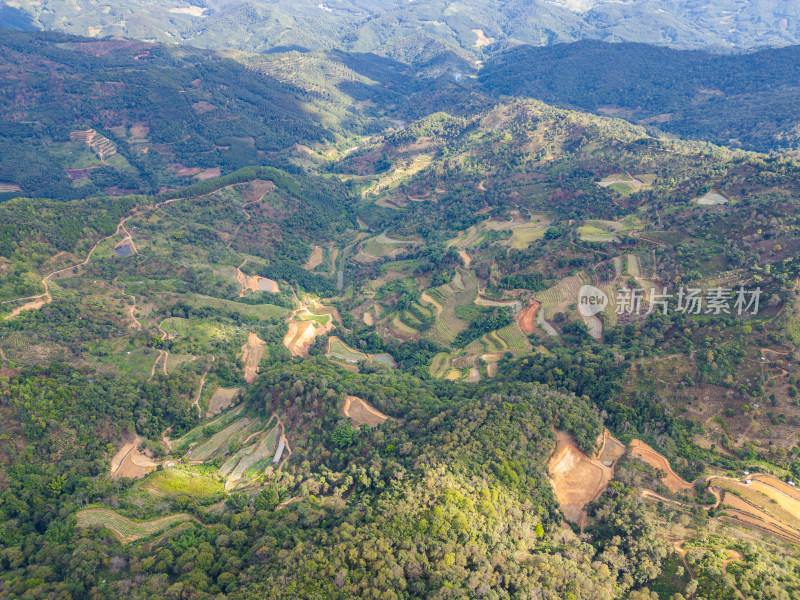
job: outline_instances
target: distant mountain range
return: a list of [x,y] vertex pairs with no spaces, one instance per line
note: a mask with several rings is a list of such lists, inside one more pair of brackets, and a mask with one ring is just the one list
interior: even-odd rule
[[700,48],[729,51],[800,43],[800,4],[792,2],[726,0],[710,3],[693,0],[640,0],[620,1],[598,0],[480,0],[411,2],[396,0],[204,0],[151,2],[143,0],[122,0],[112,3],[89,0],[9,0],[0,5],[0,26],[21,29],[48,29],[95,37],[122,36],[136,39],[189,44],[210,49],[234,49],[262,52],[278,49],[316,50],[333,48],[361,52],[380,52],[407,62],[419,61],[446,48],[474,57],[508,46],[522,43],[540,46],[586,39],[640,42],[682,48]]

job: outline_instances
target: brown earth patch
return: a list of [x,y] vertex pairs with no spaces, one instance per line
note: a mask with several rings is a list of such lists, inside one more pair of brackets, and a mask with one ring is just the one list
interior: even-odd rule
[[310,256],[308,260],[303,267],[304,269],[309,270],[313,270],[322,263],[323,257],[323,249],[319,246],[315,245]]
[[601,448],[596,457],[604,466],[612,467],[626,452],[626,448],[624,444],[613,437],[607,429],[605,429],[602,436],[603,442]]
[[242,287],[238,297],[244,297],[249,292],[265,291],[274,293],[278,293],[280,290],[277,282],[270,279],[258,276],[246,276],[241,270],[237,270],[237,281]]
[[111,460],[111,466],[110,475],[112,479],[127,478],[140,479],[156,469],[156,463],[149,457],[139,451],[139,447],[141,440],[137,435],[136,437],[124,443]]
[[520,329],[526,334],[533,334],[536,330],[536,324],[535,317],[538,310],[542,304],[539,300],[532,300],[525,309],[519,312],[516,317]]
[[290,321],[289,326],[289,330],[286,335],[283,342],[293,356],[302,356],[308,354],[308,348],[316,337],[316,330],[314,321]]
[[199,180],[203,181],[214,178],[220,177],[221,173],[220,167],[216,167],[212,168],[208,168],[201,171],[194,176]]
[[217,109],[217,107],[205,101],[200,101],[192,104],[192,109],[194,110],[195,114],[200,115],[213,111]]
[[343,414],[359,425],[368,425],[371,427],[375,427],[385,422],[389,417],[372,407],[363,400],[357,397],[349,395],[345,397],[345,402],[343,408]]
[[264,354],[266,343],[262,340],[254,333],[250,332],[248,337],[248,341],[242,346],[244,369],[244,378],[247,383],[251,383],[256,379],[260,362]]
[[584,507],[600,495],[613,477],[613,469],[605,466],[598,461],[588,457],[577,448],[568,434],[564,432],[556,432],[557,448],[547,464],[551,476],[550,480],[560,504],[562,511],[567,519],[578,524],[582,531],[589,519]]
[[693,488],[692,484],[684,480],[673,471],[669,463],[665,457],[643,442],[639,440],[633,440],[631,443],[631,456],[637,458],[641,459],[648,464],[664,472],[665,476],[662,478],[662,482],[673,492],[679,492]]

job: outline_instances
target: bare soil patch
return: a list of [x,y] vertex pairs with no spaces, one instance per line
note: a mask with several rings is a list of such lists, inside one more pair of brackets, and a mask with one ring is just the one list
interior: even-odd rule
[[349,395],[345,397],[345,402],[343,408],[343,414],[359,425],[368,425],[371,427],[375,427],[385,422],[389,417],[377,410],[361,399],[357,397]]
[[487,37],[482,29],[472,29],[471,31],[476,35],[477,39],[474,45],[478,48],[490,45],[495,39]]
[[626,448],[624,444],[613,437],[607,429],[605,429],[603,435],[603,444],[596,457],[604,466],[613,467],[618,460],[625,454]]
[[525,309],[519,312],[516,317],[520,329],[526,334],[533,334],[536,330],[536,324],[535,317],[538,310],[542,304],[539,300],[532,300]]
[[302,267],[307,270],[313,270],[322,263],[323,257],[323,249],[319,246],[315,245],[309,258],[305,265]]
[[308,348],[316,337],[316,330],[314,321],[289,321],[289,330],[286,335],[283,342],[293,356],[302,356],[308,354]]
[[266,343],[258,337],[254,332],[249,333],[247,343],[242,346],[244,369],[244,378],[247,383],[251,383],[256,379],[259,369],[259,365],[265,350]]
[[576,524],[583,530],[589,519],[584,507],[600,495],[613,477],[613,469],[585,455],[577,448],[568,434],[564,432],[556,432],[556,450],[548,463],[551,481],[565,517]]
[[631,456],[640,459],[654,467],[662,471],[666,474],[662,479],[663,483],[673,492],[679,492],[693,488],[692,484],[684,480],[673,471],[669,463],[665,457],[643,442],[639,440],[633,440],[631,443]]
[[135,438],[124,443],[120,449],[114,456],[111,461],[111,466],[110,475],[112,479],[118,479],[123,477],[137,479],[141,478],[145,476],[156,469],[156,463],[153,459],[139,451],[139,447],[141,440],[137,435]]

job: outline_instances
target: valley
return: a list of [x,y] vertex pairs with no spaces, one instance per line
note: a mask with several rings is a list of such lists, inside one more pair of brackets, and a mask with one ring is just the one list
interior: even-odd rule
[[[0,179],[0,597],[337,598],[497,597],[677,599],[784,598],[800,592],[796,574],[800,536],[800,402],[797,397],[800,166],[792,153],[716,144],[560,102],[547,103],[527,89],[492,96],[506,63],[458,80],[377,55],[288,50],[269,54],[209,51],[125,40],[1,32],[12,93],[0,96],[5,149]],[[502,36],[488,27],[469,29],[470,48],[488,51]],[[211,18],[217,9],[177,7],[174,22]],[[46,91],[63,86],[67,89],[57,112]]]

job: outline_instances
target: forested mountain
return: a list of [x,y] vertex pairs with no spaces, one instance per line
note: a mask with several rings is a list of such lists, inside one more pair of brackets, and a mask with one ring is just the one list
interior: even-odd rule
[[589,110],[660,128],[686,138],[702,139],[729,146],[760,150],[797,147],[800,118],[797,82],[800,75],[800,46],[733,55],[720,55],[699,51],[681,51],[642,44],[583,42],[544,47],[521,46],[493,56],[480,71],[480,78],[488,92],[525,97],[534,97],[550,103]]
[[[800,596],[800,296],[800,166],[794,154],[796,50],[777,48],[739,56],[600,42],[504,49],[517,41],[497,35],[496,53],[475,63],[471,11],[496,11],[522,30],[529,16],[546,31],[569,18],[574,37],[597,15],[654,9],[650,3],[348,4],[350,29],[340,30],[345,4],[124,5],[101,10],[79,0],[66,19],[51,2],[35,6],[38,23],[65,30],[90,23],[145,37],[145,27],[212,47],[219,39],[266,54],[50,32],[0,31],[0,364],[0,599],[468,598],[570,600],[786,600]],[[0,13],[20,29],[29,4],[15,2]],[[424,34],[402,14],[425,15]]]
[[46,0],[39,2],[17,0],[6,2],[0,17],[9,27],[57,30],[79,35],[116,36],[173,43],[178,42],[213,49],[234,49],[263,52],[279,49],[315,50],[332,48],[360,52],[377,52],[409,62],[448,49],[474,55],[502,46],[522,43],[540,45],[588,39],[641,42],[683,48],[711,48],[725,51],[800,43],[800,8],[790,2],[727,0],[711,3],[694,0],[635,0],[627,3],[604,0],[468,0],[456,3],[440,0],[426,2],[341,0],[320,3],[295,0],[239,0],[146,2],[141,0],[125,0],[111,4],[95,1]]

